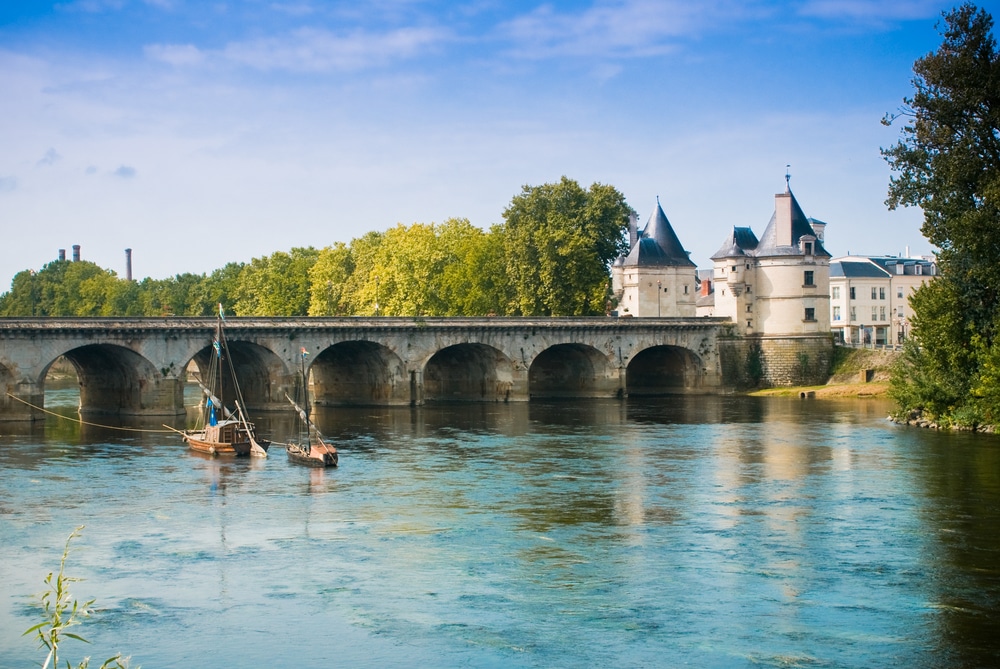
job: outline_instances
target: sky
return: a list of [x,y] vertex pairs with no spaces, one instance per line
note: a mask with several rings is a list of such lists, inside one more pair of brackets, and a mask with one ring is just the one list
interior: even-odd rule
[[912,63],[940,45],[941,14],[953,5],[925,0],[594,0],[590,1],[282,0],[22,0],[0,3],[0,292],[8,289],[15,272],[42,267],[79,243],[82,257],[125,276],[125,248],[132,248],[134,278],[165,278],[181,273],[208,273],[227,264],[305,246],[321,248],[394,226],[466,218],[482,229],[503,221],[503,211],[522,188],[572,178],[585,187],[597,182],[617,187],[645,224],[658,201],[694,262],[704,269],[734,225],[762,233],[787,178],[806,215],[827,222],[826,247],[833,254],[929,254],[918,208],[888,211],[884,203],[891,172],[879,152],[900,138],[900,125],[881,125],[912,91]]

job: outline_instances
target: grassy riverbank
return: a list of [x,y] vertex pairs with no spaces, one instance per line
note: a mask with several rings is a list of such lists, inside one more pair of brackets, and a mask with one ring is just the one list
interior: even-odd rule
[[787,387],[763,389],[751,392],[753,396],[798,396],[803,392],[811,393],[817,398],[886,398],[888,392],[890,368],[899,352],[884,350],[857,349],[838,346],[835,350],[830,379],[826,384],[817,386]]

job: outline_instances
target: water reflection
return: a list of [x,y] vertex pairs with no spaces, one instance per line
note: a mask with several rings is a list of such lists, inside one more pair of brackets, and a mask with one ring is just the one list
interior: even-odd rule
[[[89,653],[126,647],[144,666],[175,667],[219,662],[246,667],[292,660],[303,665],[390,666],[865,666],[987,667],[1000,651],[994,632],[1000,619],[1000,450],[994,437],[940,434],[889,425],[881,402],[805,402],[797,399],[686,397],[612,401],[319,409],[315,416],[323,432],[337,440],[342,467],[327,471],[291,466],[277,445],[266,460],[213,458],[190,452],[176,435],[68,425],[56,417],[0,435],[1,592],[0,639],[12,667],[30,663],[33,648],[18,637],[32,616],[17,594],[35,592],[72,526],[86,522],[85,555],[75,566],[105,610],[88,630],[96,645]],[[262,433],[279,442],[296,429],[292,413],[257,417]],[[337,631],[331,636],[307,633],[308,628]],[[119,427],[144,427],[145,421],[125,421]]]

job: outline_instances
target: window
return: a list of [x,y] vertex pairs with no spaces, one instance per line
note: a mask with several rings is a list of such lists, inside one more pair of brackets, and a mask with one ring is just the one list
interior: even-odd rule
[[884,321],[886,320],[886,309],[883,305],[881,308],[880,306],[880,316],[879,320]]
[[804,271],[804,286],[811,286],[815,285],[814,282],[814,271]]
[[840,288],[839,286],[835,286],[831,288],[831,295],[832,299],[840,299]]
[[885,300],[885,288],[880,286],[879,291],[879,299],[881,300]]
[[805,314],[804,315],[804,321],[815,321],[815,309],[811,307],[806,307],[804,310]]
[[904,311],[903,307],[899,307],[897,311],[897,315],[900,319],[904,317]]
[[747,304],[746,307],[746,311],[747,313],[751,313],[752,311],[752,304]]
[[813,242],[808,242],[808,241],[804,243],[804,255],[814,255],[814,246]]
[[877,299],[877,288],[873,286],[871,289],[871,299],[873,300]]
[[745,288],[747,294],[751,293],[752,291],[752,286],[748,284]]
[[834,306],[833,309],[833,320],[836,321],[840,321],[841,319],[841,308],[838,306]]
[[873,306],[871,309],[871,319],[873,322],[877,320],[877,307]]
[[[688,285],[684,285],[684,293],[686,296],[689,292],[689,287]],[[666,289],[664,289],[664,292],[666,292]]]
[[903,288],[900,286],[897,291],[897,297],[899,298],[903,298]]
[[919,264],[918,263],[915,267],[915,274],[920,275],[922,275],[923,271],[923,267]]
[[851,286],[850,289],[850,299],[852,300],[856,299],[856,291],[855,287]]
[[857,320],[856,311],[856,309],[853,305],[850,309],[850,319],[852,322]]

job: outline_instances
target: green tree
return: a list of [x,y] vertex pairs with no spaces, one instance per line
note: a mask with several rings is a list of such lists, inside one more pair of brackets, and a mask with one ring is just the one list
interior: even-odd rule
[[504,212],[505,226],[502,234],[512,302],[505,311],[512,315],[537,316],[571,316],[604,314],[611,262],[627,249],[624,236],[631,210],[622,194],[613,187],[596,183],[586,191],[575,181],[562,177],[559,183],[523,187]]
[[275,252],[271,256],[253,259],[241,272],[235,288],[234,305],[236,314],[248,316],[304,316],[308,314],[310,299],[310,287],[309,272],[319,255],[315,248],[293,248],[289,253]]
[[350,314],[346,292],[348,280],[354,272],[354,262],[350,247],[341,242],[319,251],[316,261],[309,272],[309,280],[312,287],[308,315],[313,316],[325,316],[346,315]]
[[887,206],[919,206],[924,211],[923,234],[940,249],[938,256],[941,278],[916,292],[912,300],[915,316],[912,331],[920,350],[910,352],[896,371],[894,395],[903,410],[923,409],[946,421],[973,423],[981,418],[981,402],[969,393],[1000,393],[1000,387],[980,376],[989,351],[994,349],[1000,322],[1000,250],[995,229],[1000,218],[1000,65],[991,16],[968,2],[945,14],[942,46],[914,63],[914,92],[897,114],[885,117],[886,124],[905,118],[899,142],[881,152],[896,174],[890,182]]

